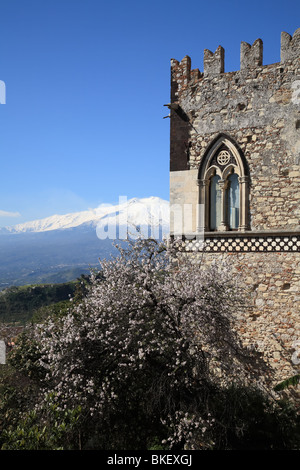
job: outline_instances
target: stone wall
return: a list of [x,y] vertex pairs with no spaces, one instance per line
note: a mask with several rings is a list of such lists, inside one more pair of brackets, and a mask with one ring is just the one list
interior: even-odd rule
[[273,382],[276,383],[294,374],[299,373],[300,347],[300,326],[299,315],[300,293],[300,254],[279,252],[265,253],[254,252],[250,253],[234,253],[230,252],[216,253],[193,253],[197,262],[208,265],[215,261],[226,261],[230,264],[233,274],[243,287],[247,308],[243,314],[238,317],[238,329],[246,346],[262,353],[274,370]]
[[[171,108],[175,103],[179,105],[179,111],[171,109],[171,131],[170,168],[171,172],[198,168],[206,149],[218,134],[223,133],[230,135],[240,146],[248,162],[251,177],[249,202],[252,229],[300,229],[300,105],[300,29],[293,35],[293,56],[298,50],[298,57],[288,61],[287,52],[283,53],[285,62],[264,66],[258,66],[262,52],[262,41],[256,41],[252,47],[243,43],[241,49],[241,71],[222,73],[223,56],[218,49],[212,57],[207,51],[204,57],[204,73],[190,69],[192,61],[187,57],[180,62],[171,60]],[[180,117],[180,111],[185,118]],[[255,55],[258,44],[259,50]]]
[[[246,343],[259,348],[276,368],[279,378],[284,378],[298,365],[290,363],[295,343],[300,339],[300,124],[300,28],[292,36],[287,33],[281,33],[281,62],[263,66],[263,42],[258,38],[252,46],[242,41],[240,71],[225,72],[225,52],[220,45],[215,53],[205,49],[203,72],[191,68],[191,60],[187,55],[181,62],[171,59],[171,101],[169,107],[171,111],[170,142],[170,204],[199,203],[200,168],[210,147],[220,135],[228,136],[236,145],[247,164],[247,204],[248,216],[243,235],[238,231],[226,232],[205,232],[204,237],[208,248],[203,255],[202,248],[191,241],[185,243],[187,251],[209,263],[213,260],[227,258],[235,271],[241,275],[241,282],[249,295],[250,309],[245,318],[240,318],[240,329]],[[188,234],[184,229],[181,236],[188,238]]]

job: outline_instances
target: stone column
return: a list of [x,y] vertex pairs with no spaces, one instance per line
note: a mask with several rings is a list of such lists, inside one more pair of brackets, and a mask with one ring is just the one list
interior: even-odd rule
[[226,231],[229,229],[228,222],[228,208],[227,199],[226,201],[227,196],[228,180],[221,180],[220,179],[219,184],[221,191],[221,222],[219,227],[218,228],[219,231]]
[[239,225],[238,230],[243,232],[249,229],[248,212],[248,208],[249,186],[249,177],[247,176],[242,176],[237,180],[239,181],[240,189],[239,194],[240,192],[240,204]]

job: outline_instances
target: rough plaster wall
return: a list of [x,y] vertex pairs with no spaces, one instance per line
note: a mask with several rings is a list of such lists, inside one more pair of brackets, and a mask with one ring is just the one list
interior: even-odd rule
[[[195,233],[197,228],[197,207],[198,201],[197,170],[192,170],[188,171],[178,171],[170,173],[170,205],[171,209],[170,218],[170,231],[172,235],[176,231],[177,223],[181,225],[180,229],[187,233]],[[182,223],[179,217],[176,223],[173,219],[176,217],[177,209],[182,216]]]

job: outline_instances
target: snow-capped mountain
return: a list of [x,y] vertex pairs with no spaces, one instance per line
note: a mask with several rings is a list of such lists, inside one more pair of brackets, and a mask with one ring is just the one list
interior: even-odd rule
[[156,197],[127,199],[121,197],[117,205],[102,205],[97,208],[81,212],[53,216],[0,229],[0,289],[13,285],[35,284],[49,282],[64,282],[78,277],[84,273],[89,273],[92,268],[99,266],[99,259],[107,258],[116,253],[116,249],[113,245],[114,240],[134,239],[139,236],[160,239],[169,233],[169,202]]
[[117,236],[113,237],[115,229],[122,234],[126,234],[126,227],[128,227],[128,232],[133,233],[138,229],[139,233],[142,228],[149,228],[155,235],[159,228],[166,235],[169,229],[169,202],[157,197],[150,197],[148,198],[135,198],[128,200],[125,198],[120,198],[119,204],[114,205],[104,204],[94,209],[63,215],[55,215],[45,218],[11,226],[0,229],[0,234],[7,233],[45,232],[47,231],[71,229],[82,227],[95,229],[99,238],[112,238],[117,238]]

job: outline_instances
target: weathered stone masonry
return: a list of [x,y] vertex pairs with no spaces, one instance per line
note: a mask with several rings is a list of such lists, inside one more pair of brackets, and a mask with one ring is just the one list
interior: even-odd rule
[[[279,63],[263,66],[263,42],[258,38],[252,46],[242,41],[240,55],[240,71],[224,72],[225,53],[221,46],[214,52],[204,50],[204,70],[191,69],[191,60],[187,55],[181,62],[171,59],[170,146],[170,204],[182,206],[188,204],[194,206],[191,230],[192,234],[204,231],[205,245],[204,254],[202,245],[183,228],[181,236],[186,239],[185,249],[209,263],[213,260],[225,258],[229,259],[233,269],[241,274],[244,286],[250,294],[252,306],[247,316],[240,319],[240,328],[246,343],[258,347],[267,356],[278,371],[278,378],[282,378],[293,372],[284,358],[287,350],[290,356],[300,349],[294,342],[300,341],[300,254],[300,28],[291,36],[287,33],[281,33],[281,59]],[[199,203],[204,207],[204,217],[200,220],[196,208]]]

